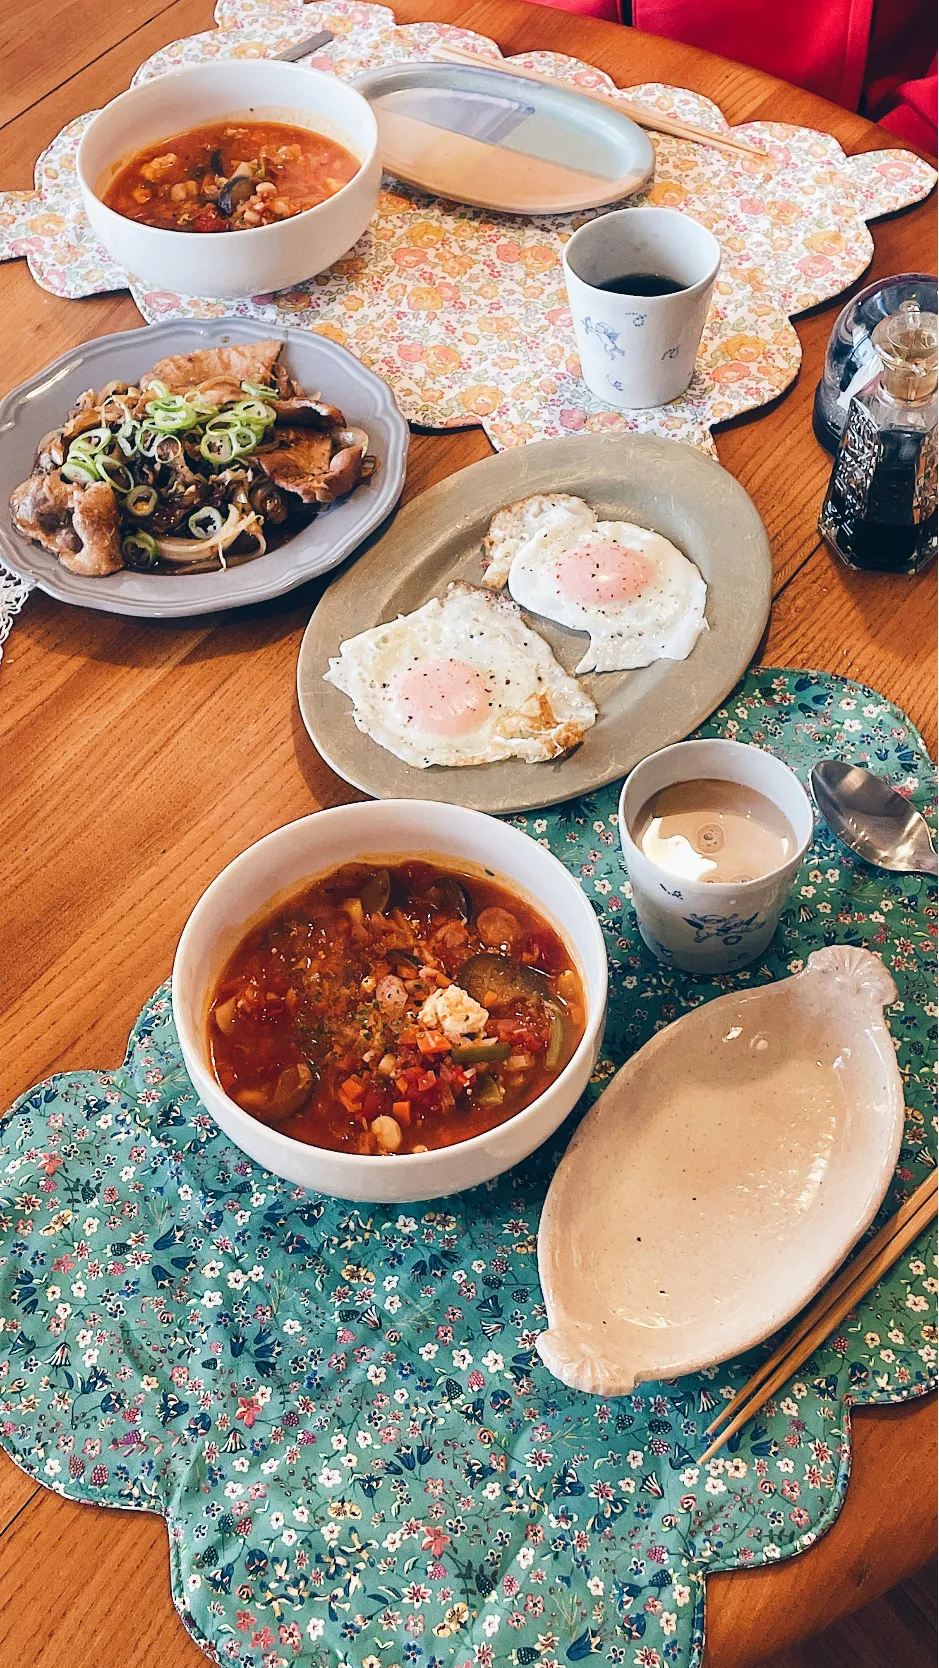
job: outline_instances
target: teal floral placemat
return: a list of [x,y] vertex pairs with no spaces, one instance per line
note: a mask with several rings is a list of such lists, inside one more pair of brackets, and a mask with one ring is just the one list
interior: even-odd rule
[[[545,1320],[534,1252],[541,1200],[574,1121],[520,1169],[475,1192],[406,1208],[354,1206],[301,1191],[259,1169],[228,1142],[196,1100],[183,1068],[165,985],[140,1014],[120,1070],[62,1074],[20,1098],[0,1134],[0,1438],[13,1459],[38,1481],[75,1500],[162,1512],[168,1522],[173,1598],[188,1630],[212,1659],[235,1668],[559,1668],[594,1656],[633,1668],[689,1667],[701,1657],[706,1573],[769,1563],[806,1549],[835,1519],[848,1482],[850,1404],[898,1401],[930,1388],[935,1368],[934,1272],[926,1235],[782,1393],[704,1469],[695,1464],[714,1408],[752,1371],[758,1355],[608,1402],[565,1389],[547,1373],[533,1347]],[[568,805],[514,820],[578,873],[606,933],[612,969],[610,1020],[591,1096],[654,1031],[728,986],[785,976],[826,942],[863,944],[883,955],[901,994],[890,1014],[909,1112],[887,1215],[935,1162],[931,1093],[935,887],[921,877],[886,877],[853,860],[820,825],[777,937],[756,968],[709,984],[658,966],[639,942],[618,853],[614,786]],[[919,738],[902,713],[867,689],[825,675],[755,671],[699,733],[735,736],[779,753],[804,776],[815,758],[834,753],[871,764],[927,809],[934,774]]]

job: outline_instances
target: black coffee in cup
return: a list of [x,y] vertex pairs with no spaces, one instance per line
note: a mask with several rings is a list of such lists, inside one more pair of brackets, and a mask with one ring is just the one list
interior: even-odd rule
[[634,296],[652,297],[678,294],[688,286],[671,278],[649,273],[631,273],[620,277],[616,277],[596,283],[595,288],[611,293]]

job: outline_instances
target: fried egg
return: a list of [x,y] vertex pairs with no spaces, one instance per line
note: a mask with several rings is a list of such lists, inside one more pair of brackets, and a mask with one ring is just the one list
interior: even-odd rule
[[[534,499],[511,507],[511,523],[503,527],[499,541],[499,570],[506,574],[510,595],[522,606],[575,631],[590,633],[590,647],[575,669],[579,673],[636,669],[659,659],[685,660],[707,625],[705,614],[707,587],[697,567],[661,534],[621,521],[602,521],[581,500],[573,499],[547,514],[539,507],[545,500]],[[573,506],[579,504],[587,516],[575,514]]]
[[486,567],[483,583],[489,588],[499,590],[505,585],[513,558],[522,544],[535,534],[552,532],[562,529],[588,528],[596,522],[596,514],[581,498],[565,493],[538,494],[504,507],[494,516],[484,543]]
[[596,707],[574,678],[564,671],[543,639],[525,625],[515,601],[458,581],[416,611],[343,642],[337,657],[331,658],[325,678],[352,700],[354,721],[358,729],[406,763],[419,767],[477,765],[515,757],[529,763],[557,758],[578,745],[598,714]]

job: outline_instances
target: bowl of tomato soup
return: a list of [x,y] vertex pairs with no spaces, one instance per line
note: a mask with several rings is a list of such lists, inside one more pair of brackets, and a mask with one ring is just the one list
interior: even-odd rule
[[407,1202],[449,1194],[486,1181],[525,1158],[556,1130],[581,1096],[596,1062],[605,1014],[608,962],[596,916],[577,882],[548,851],[505,823],[462,807],[413,801],[383,801],[337,807],[294,822],[256,843],[224,869],[197,904],[180,940],[173,971],[174,1013],[186,1065],[200,1099],[235,1143],[265,1168],[303,1186],[353,1200]]
[[289,287],[322,271],[349,251],[365,231],[375,211],[381,174],[376,121],[365,98],[332,75],[273,60],[237,60],[191,66],[142,83],[113,99],[87,126],[78,151],[77,171],[85,212],[96,235],[114,259],[136,277],[167,291],[211,298],[241,297]]

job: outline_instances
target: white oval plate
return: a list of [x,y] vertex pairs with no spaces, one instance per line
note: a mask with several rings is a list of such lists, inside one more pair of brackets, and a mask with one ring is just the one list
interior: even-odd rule
[[642,189],[652,177],[656,155],[647,134],[626,115],[568,88],[543,86],[499,69],[423,61],[385,66],[359,76],[353,84],[370,103],[378,123],[383,168],[397,178],[447,199],[509,214],[544,215],[576,212],[620,201]]
[[815,951],[795,977],[704,1003],[655,1036],[624,1066],[582,1122],[550,1185],[539,1228],[538,1259],[550,1327],[536,1340],[540,1355],[554,1375],[574,1388],[605,1396],[625,1395],[640,1381],[669,1379],[714,1365],[755,1345],[795,1315],[826,1282],[875,1215],[896,1166],[904,1120],[902,1083],[881,1009],[896,999],[896,988],[880,957],[847,945]]
[[[341,346],[313,333],[268,326],[259,321],[229,318],[210,321],[177,320],[98,338],[65,354],[0,400],[0,554],[12,570],[58,600],[111,613],[150,618],[186,617],[254,604],[282,594],[340,564],[393,509],[404,485],[409,431],[388,387]],[[226,570],[186,575],[123,572],[95,579],[72,574],[49,552],[22,537],[12,526],[8,505],[11,491],[31,473],[38,440],[63,422],[68,409],[88,387],[99,388],[115,378],[131,382],[166,355],[277,337],[284,338],[286,364],[305,390],[320,390],[326,400],[339,406],[348,422],[364,428],[380,464],[373,477],[270,553]]]

